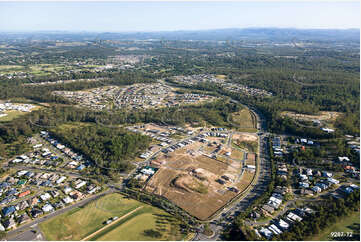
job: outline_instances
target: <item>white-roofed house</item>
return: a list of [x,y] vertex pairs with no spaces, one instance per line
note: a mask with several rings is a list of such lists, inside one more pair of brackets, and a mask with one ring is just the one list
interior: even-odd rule
[[54,211],[54,207],[49,204],[47,204],[43,206],[42,209],[44,213]]

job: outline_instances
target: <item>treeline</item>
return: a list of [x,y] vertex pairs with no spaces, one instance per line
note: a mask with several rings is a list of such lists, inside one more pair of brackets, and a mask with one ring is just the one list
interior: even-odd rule
[[19,117],[9,122],[3,122],[0,126],[0,152],[2,144],[4,150],[7,144],[15,142],[21,137],[31,136],[35,132],[39,132],[40,130],[52,128],[65,123],[72,122],[82,122],[96,124],[99,126],[106,126],[110,127],[123,124],[147,123],[152,122],[162,125],[182,125],[189,123],[202,125],[206,123],[217,126],[230,127],[233,125],[228,122],[228,117],[230,113],[239,111],[241,107],[236,104],[228,102],[225,100],[220,100],[215,102],[200,105],[177,107],[139,111],[122,110],[115,112],[101,111],[97,111],[65,105],[53,105],[48,108],[44,108]]
[[241,107],[238,104],[227,102],[227,100],[220,100],[200,105],[194,105],[156,109],[151,109],[139,111],[121,110],[113,112],[103,111],[97,111],[69,106],[62,106],[58,105],[50,108],[33,112],[29,115],[29,119],[40,125],[47,126],[54,126],[62,123],[71,121],[72,122],[91,122],[106,125],[131,124],[142,122],[146,123],[153,122],[160,124],[179,125],[183,125],[186,123],[192,123],[207,122],[212,125],[230,127],[231,124],[227,122],[230,113],[239,111]]
[[[116,73],[103,76],[105,79],[100,81],[88,82],[84,81],[74,82],[63,84],[50,85],[28,86],[23,86],[24,82],[19,80],[3,81],[1,83],[0,95],[0,99],[5,99],[16,98],[20,97],[29,99],[41,102],[62,103],[69,103],[69,101],[59,96],[52,95],[51,93],[54,91],[63,90],[74,91],[93,88],[100,87],[106,85],[130,85],[136,83],[149,83],[154,82],[154,75],[147,74],[135,72],[126,72],[122,73]],[[72,78],[73,79],[94,78],[98,77],[84,77],[83,75],[80,75]],[[63,80],[58,77],[54,79],[54,81]],[[53,81],[49,78],[48,78],[42,81]]]
[[194,217],[187,213],[187,212],[165,198],[161,196],[147,193],[137,190],[130,189],[126,187],[125,189],[124,187],[124,192],[129,196],[137,200],[154,206],[162,209],[173,215],[174,217],[180,221],[182,221],[183,228],[185,229],[187,233],[196,231],[193,229],[199,225],[199,223]]
[[[292,119],[280,116],[283,110],[290,110],[302,113],[313,113],[320,110],[314,105],[307,105],[307,103],[301,104],[300,102],[283,100],[277,97],[261,97],[245,95],[241,93],[228,92],[222,89],[219,85],[211,83],[202,83],[191,87],[204,91],[215,91],[222,95],[228,96],[237,101],[248,106],[252,107],[261,112],[266,119],[268,128],[271,132],[278,133],[286,133],[313,138],[330,138],[339,136],[341,132],[337,130],[335,133],[329,134],[316,127],[303,127],[296,124]],[[176,85],[180,87],[187,87],[186,85],[178,84]],[[175,84],[169,79],[165,79],[170,83]]]
[[90,161],[95,162],[97,173],[105,174],[108,175],[112,173],[127,171],[132,168],[130,161],[140,154],[140,153],[145,151],[151,140],[149,137],[135,133],[132,133],[121,128],[112,128],[93,125],[81,125],[77,127],[75,123],[74,126],[70,126],[51,129],[51,134],[63,143],[68,145],[75,150],[80,152],[86,156]]

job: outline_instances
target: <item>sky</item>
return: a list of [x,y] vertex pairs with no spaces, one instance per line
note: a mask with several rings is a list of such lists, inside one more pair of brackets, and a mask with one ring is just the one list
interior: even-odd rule
[[316,1],[279,1],[275,2],[271,1],[262,2],[258,1],[247,2],[243,1],[239,2],[207,2],[203,1],[197,2],[148,2],[25,2],[0,2],[0,31],[99,31],[116,32],[194,30],[231,28],[265,27],[291,28],[360,28],[360,1],[334,1],[328,2]]

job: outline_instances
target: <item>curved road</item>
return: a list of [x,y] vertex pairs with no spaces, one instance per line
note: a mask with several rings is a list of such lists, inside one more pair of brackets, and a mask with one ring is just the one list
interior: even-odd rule
[[[270,164],[269,162],[267,142],[266,143],[265,138],[269,133],[265,133],[266,129],[266,122],[264,118],[255,110],[245,105],[254,113],[257,118],[257,129],[263,134],[259,134],[259,146],[260,148],[258,152],[260,170],[258,178],[253,186],[250,190],[248,194],[240,201],[231,205],[231,207],[224,210],[224,212],[213,219],[210,223],[210,227],[214,232],[213,236],[209,237],[199,232],[196,233],[193,240],[198,241],[210,241],[221,240],[220,236],[225,224],[230,221],[236,212],[240,212],[244,210],[248,207],[250,203],[263,193],[267,186],[270,181],[271,176],[270,171]],[[239,103],[238,101],[232,100],[234,102]]]

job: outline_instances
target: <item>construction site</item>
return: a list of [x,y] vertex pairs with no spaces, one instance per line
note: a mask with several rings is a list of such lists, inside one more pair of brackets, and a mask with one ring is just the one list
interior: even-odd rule
[[[203,131],[179,142],[178,145],[170,145],[170,147],[165,148],[157,155],[150,159],[150,167],[157,168],[156,172],[151,172],[148,174],[140,174],[135,177],[143,182],[143,189],[147,192],[162,196],[171,201],[198,219],[205,220],[211,216],[225,205],[231,200],[242,193],[251,183],[255,175],[256,165],[256,154],[242,148],[235,146],[234,135],[237,139],[250,136],[249,134],[235,133],[230,131],[222,132],[207,132]],[[257,140],[257,135],[252,136]]]

